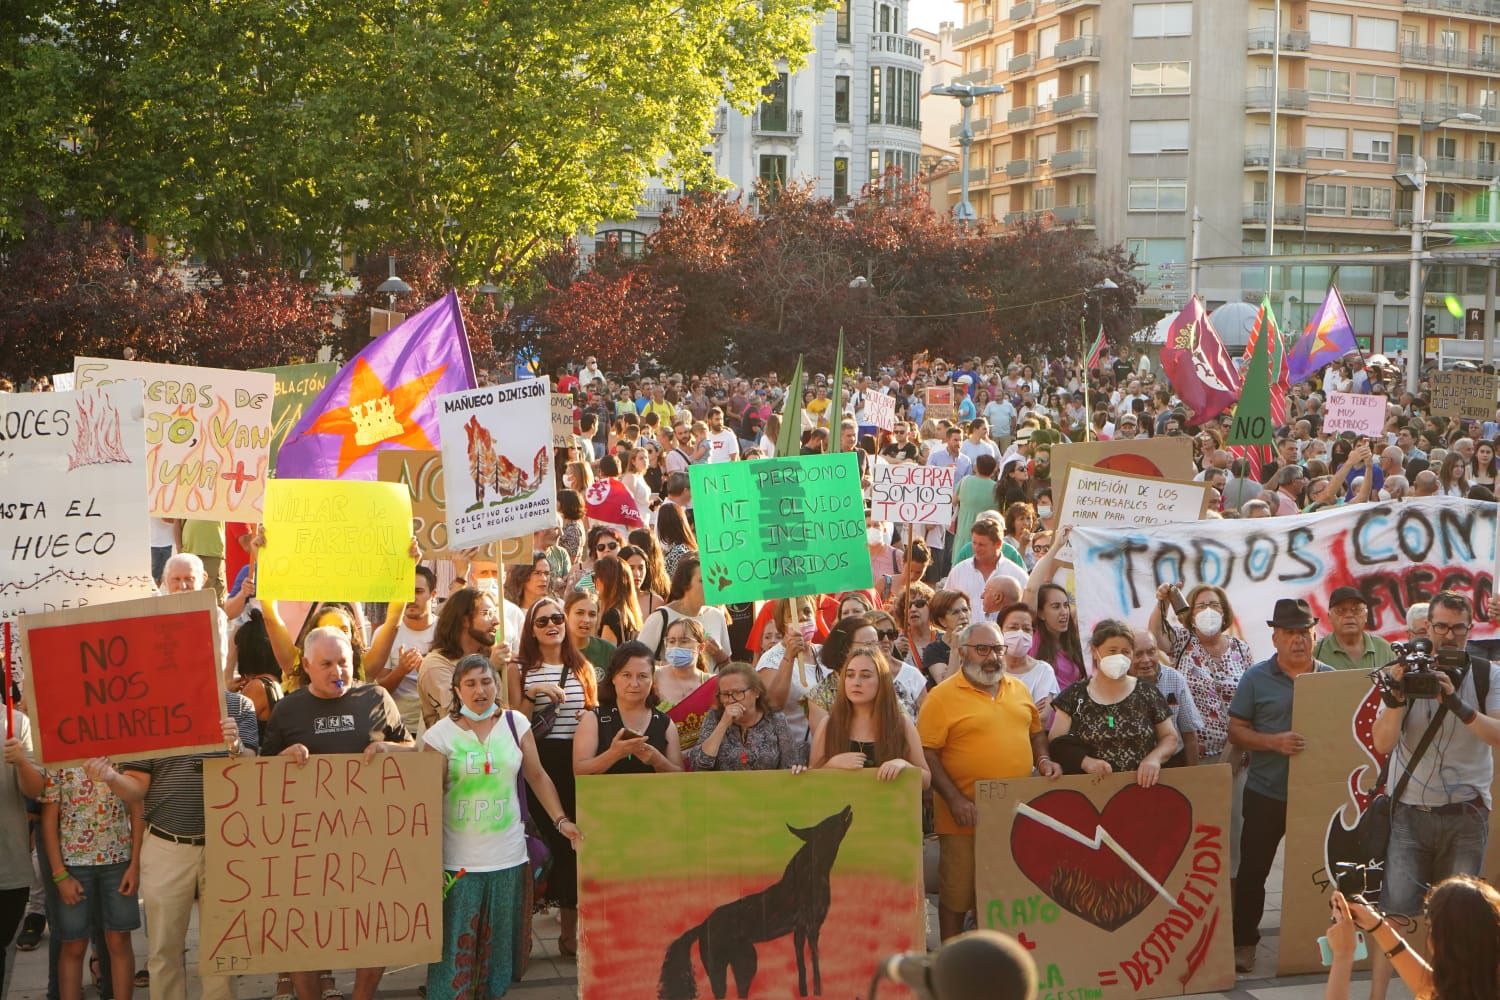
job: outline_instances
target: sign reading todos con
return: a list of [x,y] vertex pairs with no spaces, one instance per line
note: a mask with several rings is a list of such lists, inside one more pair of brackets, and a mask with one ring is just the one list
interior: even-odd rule
[[953,518],[955,468],[908,464],[892,465],[878,462],[873,469],[871,500],[871,518],[876,521],[921,524],[947,525]]

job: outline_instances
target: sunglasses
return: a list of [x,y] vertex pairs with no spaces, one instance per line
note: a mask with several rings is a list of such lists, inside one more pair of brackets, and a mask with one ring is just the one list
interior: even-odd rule
[[534,627],[543,627],[549,625],[563,625],[566,621],[566,616],[561,613],[556,613],[549,615],[538,615],[534,620]]
[[620,546],[618,543],[601,543],[596,546],[596,552],[614,552],[619,550]]
[[894,642],[900,635],[899,630],[893,629],[887,630],[877,630],[877,634],[880,639],[885,641]]
[[927,607],[929,600],[920,598],[911,601],[909,607],[916,609]]

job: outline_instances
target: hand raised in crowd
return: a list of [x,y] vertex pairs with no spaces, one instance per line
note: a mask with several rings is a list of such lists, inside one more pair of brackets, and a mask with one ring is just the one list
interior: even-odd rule
[[295,743],[288,746],[281,751],[280,756],[287,756],[291,758],[299,765],[305,765],[308,761],[310,756],[310,752],[304,744],[299,743]]
[[846,751],[830,757],[824,766],[830,768],[840,769],[859,770],[865,766],[866,755],[859,751]]
[[784,652],[782,664],[790,664],[799,656],[806,652],[806,642],[799,629],[789,629],[780,642]]
[[1306,749],[1306,739],[1298,733],[1290,731],[1268,736],[1274,751],[1289,757],[1294,756]]
[[408,551],[409,557],[415,561],[419,561],[422,554],[418,540],[414,534],[410,540]]
[[723,649],[717,643],[713,637],[709,636],[704,639],[704,647],[710,659],[717,662],[725,655]]
[[502,670],[513,661],[513,653],[508,643],[500,642],[493,645],[490,656],[491,662],[498,670]]
[[644,761],[648,759],[650,748],[644,735],[631,735],[628,730],[622,728],[615,736],[611,743],[611,750],[616,753],[619,758],[635,757]]
[[[423,657],[417,650],[403,645],[398,648],[397,672],[403,676],[419,669],[421,665]],[[507,659],[509,659],[507,646]]]

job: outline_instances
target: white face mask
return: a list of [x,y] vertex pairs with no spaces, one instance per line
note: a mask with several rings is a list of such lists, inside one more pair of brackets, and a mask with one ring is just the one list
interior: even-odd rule
[[1108,655],[1098,661],[1098,671],[1110,679],[1119,679],[1125,676],[1130,670],[1132,659],[1129,655],[1116,653]]
[[1195,614],[1194,623],[1198,634],[1205,637],[1214,637],[1220,633],[1223,623],[1223,618],[1220,612],[1211,608],[1207,608]]
[[1036,511],[1038,519],[1044,521],[1048,520],[1052,515],[1053,512],[1051,507],[1044,506],[1042,507],[1037,507]]
[[1027,655],[1031,647],[1032,637],[1029,633],[1019,630],[1010,630],[1003,633],[1002,639],[1008,655],[1018,657]]

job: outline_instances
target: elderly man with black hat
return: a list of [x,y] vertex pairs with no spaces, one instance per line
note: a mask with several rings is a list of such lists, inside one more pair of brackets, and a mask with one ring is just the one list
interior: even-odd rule
[[1333,667],[1314,658],[1314,631],[1318,622],[1305,599],[1278,598],[1269,622],[1275,654],[1244,672],[1229,708],[1229,742],[1249,750],[1251,758],[1243,799],[1243,826],[1239,869],[1234,883],[1233,920],[1236,971],[1248,974],[1253,968],[1265,898],[1265,884],[1285,832],[1289,759],[1306,748],[1306,738],[1292,729],[1294,679],[1307,673],[1333,671]]
[[1341,586],[1333,591],[1328,604],[1331,631],[1314,646],[1313,655],[1317,660],[1328,663],[1337,670],[1361,670],[1367,672],[1380,669],[1390,663],[1394,657],[1390,643],[1368,631],[1369,603],[1360,590],[1351,586]]

